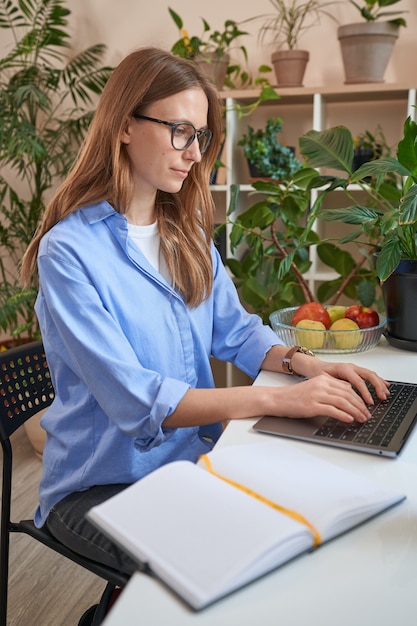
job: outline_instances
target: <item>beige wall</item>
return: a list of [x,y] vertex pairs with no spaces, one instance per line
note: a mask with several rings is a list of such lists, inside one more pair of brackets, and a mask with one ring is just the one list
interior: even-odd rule
[[[200,18],[204,17],[213,28],[220,28],[226,19],[240,21],[259,15],[271,12],[272,6],[268,0],[209,0],[171,0],[167,3],[157,0],[146,3],[140,0],[71,0],[68,4],[72,11],[73,45],[79,49],[93,43],[105,43],[109,48],[108,61],[115,66],[123,56],[138,46],[151,44],[160,45],[169,49],[178,36],[177,30],[168,12],[169,5],[182,17],[189,33],[199,35],[202,31]],[[323,17],[321,24],[307,31],[301,40],[302,47],[310,50],[310,62],[306,72],[304,84],[308,86],[333,85],[343,83],[343,70],[337,35],[337,23]],[[401,6],[409,12],[405,17],[408,23],[407,28],[403,28],[385,77],[387,82],[405,82],[417,85],[417,0],[403,0]],[[246,24],[251,36],[244,37],[240,42],[248,48],[251,69],[255,74],[260,63],[269,63],[270,47],[265,45],[262,49],[257,40],[257,30],[260,22]],[[360,20],[358,11],[346,0],[342,0],[330,8],[340,25]]]

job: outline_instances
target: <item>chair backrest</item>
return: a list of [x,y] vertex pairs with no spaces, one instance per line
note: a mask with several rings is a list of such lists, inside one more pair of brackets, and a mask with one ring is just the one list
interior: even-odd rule
[[[32,520],[11,521],[12,468],[13,468],[11,435],[28,419],[51,404],[54,398],[54,391],[42,342],[36,341],[0,353],[0,440],[3,453],[3,468],[0,519],[0,626],[7,626],[7,613],[9,566],[9,545],[11,533],[24,533],[30,536],[88,570],[108,581],[106,590],[107,594],[117,586],[124,587],[129,579],[129,576],[100,563],[91,560],[76,553],[53,537],[46,528],[36,528]],[[97,623],[101,623],[100,618],[101,613],[97,609]],[[106,597],[103,593],[104,607],[106,604]]]
[[6,440],[28,419],[51,404],[54,398],[54,391],[42,341],[33,341],[5,351],[0,353],[0,435],[1,441]]

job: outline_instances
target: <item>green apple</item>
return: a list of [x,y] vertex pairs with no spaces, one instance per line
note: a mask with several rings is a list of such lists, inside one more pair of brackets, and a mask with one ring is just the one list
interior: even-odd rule
[[[335,348],[342,350],[350,350],[357,347],[361,339],[361,333],[359,332],[359,326],[354,321],[347,318],[342,318],[335,321],[330,328],[334,342]],[[341,331],[339,332],[333,332],[335,331]]]
[[337,305],[334,306],[330,306],[327,310],[328,313],[332,324],[337,320],[343,318],[347,308],[346,306]]
[[322,322],[308,319],[304,319],[299,321],[296,325],[297,330],[295,332],[296,340],[299,344],[312,350],[316,349],[320,349],[323,347],[326,334],[327,333],[321,332],[326,330],[325,326]]

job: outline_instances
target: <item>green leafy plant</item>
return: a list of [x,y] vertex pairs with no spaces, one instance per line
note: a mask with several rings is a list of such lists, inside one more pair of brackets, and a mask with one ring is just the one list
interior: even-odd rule
[[354,136],[353,140],[354,144],[354,150],[371,150],[373,153],[373,158],[384,157],[391,157],[391,148],[388,144],[383,130],[379,124],[374,132],[366,130]]
[[[368,129],[356,135],[353,139],[354,153],[352,169],[355,170],[365,163],[378,158],[391,156],[391,148],[388,144],[384,133],[380,125],[372,134]],[[387,174],[387,179],[390,178],[395,185],[395,180],[391,174]],[[366,182],[369,182],[369,177],[367,177]]]
[[33,308],[37,285],[22,291],[17,276],[17,269],[26,248],[32,238],[45,205],[47,194],[67,172],[77,152],[91,118],[93,98],[100,93],[112,69],[101,64],[106,48],[101,44],[94,45],[67,60],[66,56],[69,50],[68,17],[70,13],[62,0],[0,0],[0,28],[10,32],[12,41],[10,48],[0,62],[0,187],[0,326],[4,331],[13,336],[23,333],[36,337],[37,325]]
[[[195,61],[200,57],[208,63],[212,61],[211,57],[213,53],[221,60],[226,54],[230,55],[236,47],[242,54],[246,65],[248,58],[246,46],[233,46],[233,42],[239,37],[249,34],[240,28],[239,24],[232,20],[224,21],[224,31],[213,31],[205,19],[201,17],[203,24],[203,31],[200,36],[190,35],[184,27],[183,19],[171,8],[167,8],[181,36],[171,47],[171,52],[180,57]],[[249,72],[238,63],[233,62],[228,65],[224,85],[232,90],[237,87],[251,87],[260,88],[259,97],[251,104],[232,107],[238,112],[238,116],[242,117],[250,114],[262,103],[268,100],[278,99],[279,95],[271,85],[267,75],[273,70],[269,65],[261,64],[258,68],[258,76],[254,78]]]
[[[206,19],[202,18],[203,25],[203,33],[199,36],[189,36],[187,31],[185,30],[182,18],[172,9],[168,7],[169,12],[174,22],[180,31],[181,37],[172,47],[172,53],[184,58],[193,59],[198,55],[214,52],[217,56],[221,57],[230,52],[233,43],[238,37],[249,34],[241,30],[236,22],[232,20],[226,20],[224,23],[224,31],[212,30]],[[246,59],[247,55],[246,49],[242,46],[239,47]]]
[[[227,265],[234,276],[243,301],[267,322],[273,310],[315,300],[329,305],[336,304],[342,296],[367,306],[382,307],[382,299],[379,287],[395,270],[401,259],[417,260],[417,123],[409,118],[405,121],[403,136],[397,147],[395,157],[378,158],[362,165],[358,170],[353,171],[354,140],[350,131],[342,126],[320,131],[310,131],[299,139],[301,153],[305,159],[304,166],[280,184],[257,182],[252,185],[256,193],[256,202],[239,214],[239,187],[234,188],[228,212],[231,248],[236,258],[227,259]],[[315,245],[320,262],[333,271],[334,277],[321,283],[314,294],[309,287],[309,274],[311,267],[309,249]],[[339,237],[319,237],[318,220],[339,222],[349,225],[349,232]],[[336,195],[338,208],[326,208],[325,200]]]
[[[253,113],[263,102],[280,99],[279,95],[266,78],[261,77],[256,80],[256,86],[260,86],[261,88],[255,100],[248,104],[240,104],[235,102],[232,107],[224,107],[224,115],[228,111],[233,111],[237,113],[238,120]],[[211,183],[214,184],[217,178],[217,171],[226,165],[220,159],[223,149],[224,141],[223,141],[219,157],[216,161],[214,167],[211,179]],[[268,67],[265,71],[271,70]],[[262,72],[262,65],[260,69]]]
[[267,37],[280,48],[294,49],[298,48],[300,38],[306,31],[320,23],[320,19],[323,15],[333,20],[334,16],[326,9],[336,3],[333,1],[324,2],[321,0],[270,0],[274,10],[274,12],[270,14],[258,16],[252,19],[263,19],[263,24],[259,32],[259,38],[263,42]]
[[301,167],[301,162],[294,156],[294,149],[281,144],[278,139],[278,135],[282,128],[282,119],[278,117],[267,119],[265,128],[256,130],[252,126],[248,126],[247,131],[237,143],[243,147],[245,156],[250,164],[257,170],[259,176],[263,176],[273,178],[279,181],[290,176]]
[[[343,296],[370,306],[376,299],[376,283],[374,270],[365,267],[362,258],[358,263],[344,245],[336,245],[330,241],[320,238],[315,229],[317,214],[311,211],[311,190],[319,179],[319,174],[314,168],[302,167],[290,177],[279,183],[261,181],[253,183],[255,201],[248,209],[239,213],[240,187],[234,184],[228,211],[228,221],[230,228],[230,245],[235,257],[225,260],[233,276],[243,301],[249,309],[257,313],[268,323],[270,314],[275,310],[312,301],[334,304]],[[309,273],[311,269],[310,246],[316,246],[320,261],[334,273],[333,278],[320,284],[315,294],[310,288]]]
[[261,88],[256,98],[253,102],[246,104],[241,104],[236,102],[230,107],[225,107],[225,112],[227,110],[236,111],[237,115],[239,119],[251,115],[261,104],[266,102],[280,99],[280,95],[270,83],[265,74],[271,71],[271,67],[266,65],[261,65],[258,69],[260,75],[255,79],[249,79],[249,85],[253,86],[256,88]]
[[[409,117],[404,123],[403,137],[397,146],[396,157],[381,158],[366,163],[353,173],[351,168],[354,142],[350,131],[344,127],[337,127],[323,131],[310,131],[300,138],[300,149],[310,167],[331,169],[344,172],[343,176],[320,175],[314,182],[314,186],[320,186],[322,190],[312,211],[313,216],[324,220],[337,221],[356,226],[355,230],[345,237],[340,239],[338,243],[356,242],[373,263],[373,253],[377,251],[376,264],[377,277],[383,283],[395,270],[401,259],[417,260],[417,123]],[[344,192],[347,203],[336,209],[323,210],[322,205],[325,196],[337,190]],[[357,185],[362,190],[364,200],[361,204],[354,198],[351,191],[352,185]],[[365,183],[370,178],[371,182]]]
[[385,10],[403,0],[362,0],[362,5],[354,0],[348,0],[360,13],[363,18],[368,22],[389,18],[387,21],[389,21],[400,26],[406,26],[406,21],[402,18],[397,16],[404,14],[406,11],[397,11]]
[[[246,47],[242,45],[234,45],[239,37],[249,34],[241,29],[239,24],[233,20],[227,19],[224,23],[223,30],[213,30],[206,20],[202,18],[203,27],[202,34],[198,36],[189,34],[185,27],[182,19],[172,8],[168,7],[169,12],[180,33],[181,37],[171,46],[171,52],[175,55],[195,61],[199,58],[208,63],[212,62],[211,55],[215,55],[216,60],[222,60],[226,55],[230,55],[234,49],[238,49],[243,56],[246,64],[248,57]],[[237,63],[229,63],[227,68],[225,84],[230,87],[234,87],[234,81],[239,79],[242,86],[248,83],[250,79],[249,74],[246,70],[242,69],[241,65]]]

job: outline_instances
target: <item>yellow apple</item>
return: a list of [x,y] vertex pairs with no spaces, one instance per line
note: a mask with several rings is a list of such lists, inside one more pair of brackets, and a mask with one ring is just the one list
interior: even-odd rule
[[346,310],[347,310],[347,306],[335,305],[334,306],[330,306],[327,310],[332,324],[337,320],[343,318]]
[[339,332],[333,332],[332,335],[334,342],[335,348],[342,350],[350,350],[357,347],[361,339],[361,332],[354,332],[359,330],[359,326],[354,321],[347,318],[342,318],[335,321],[330,327],[330,331],[341,331]]
[[326,327],[322,322],[308,319],[304,319],[299,321],[296,325],[297,331],[295,331],[296,340],[299,344],[309,348],[312,350],[317,349],[321,349],[323,346],[326,333],[317,331],[325,331]]

